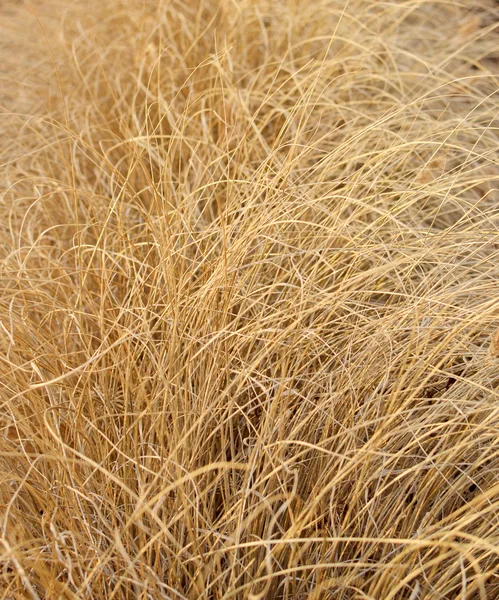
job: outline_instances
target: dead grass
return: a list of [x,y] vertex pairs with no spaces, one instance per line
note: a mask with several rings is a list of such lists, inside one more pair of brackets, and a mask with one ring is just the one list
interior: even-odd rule
[[340,0],[142,0],[36,1],[30,6],[8,2],[1,5],[0,170],[0,590],[2,599],[182,599],[493,600],[499,598],[499,267],[498,5],[492,2]]

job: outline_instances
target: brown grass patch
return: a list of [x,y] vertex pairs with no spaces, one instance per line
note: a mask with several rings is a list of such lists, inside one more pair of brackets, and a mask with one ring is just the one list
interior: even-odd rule
[[35,1],[29,6],[12,2],[1,4],[0,227],[0,598],[212,599],[463,600],[499,599],[499,354],[497,333],[499,313],[498,7],[494,2],[335,0]]

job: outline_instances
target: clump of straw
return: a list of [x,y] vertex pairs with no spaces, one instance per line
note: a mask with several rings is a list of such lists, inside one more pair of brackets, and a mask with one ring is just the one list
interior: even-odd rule
[[182,599],[493,600],[499,598],[499,374],[497,329],[499,325],[498,6],[489,1],[265,0],[33,1],[28,7],[10,1],[1,5],[0,172],[0,598],[5,599]]

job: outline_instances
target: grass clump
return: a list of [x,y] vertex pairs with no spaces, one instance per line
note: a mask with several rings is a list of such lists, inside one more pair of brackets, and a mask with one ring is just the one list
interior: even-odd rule
[[499,598],[499,341],[499,299],[498,8],[494,2],[335,0],[74,1],[39,2],[2,4],[0,151],[0,598],[188,599],[491,600]]

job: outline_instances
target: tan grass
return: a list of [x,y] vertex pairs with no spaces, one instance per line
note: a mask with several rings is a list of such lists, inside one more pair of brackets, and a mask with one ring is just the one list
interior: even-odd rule
[[498,5],[492,1],[370,0],[38,0],[29,4],[2,2],[0,114],[0,590],[2,599],[179,599],[497,600],[499,596],[499,269]]

